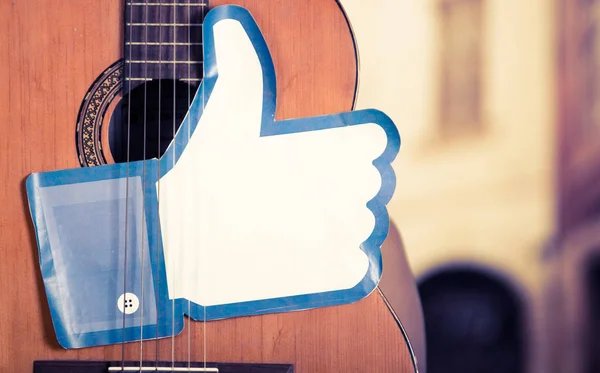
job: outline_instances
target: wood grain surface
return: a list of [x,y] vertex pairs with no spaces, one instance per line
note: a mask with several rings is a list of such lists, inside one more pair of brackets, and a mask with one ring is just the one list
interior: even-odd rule
[[[140,354],[147,360],[203,360],[206,340],[206,358],[211,361],[268,363],[293,363],[297,373],[336,372],[413,372],[414,368],[402,333],[378,292],[355,304],[307,311],[225,320],[207,323],[195,322],[187,323],[183,333],[173,339],[113,346],[65,351],[56,342],[40,273],[36,243],[25,195],[24,179],[33,172],[79,167],[75,146],[75,122],[79,106],[88,87],[105,68],[122,56],[122,0],[0,0],[0,256],[0,373],[32,372],[32,361],[42,359],[140,359]],[[278,85],[277,119],[339,112],[351,109],[356,85],[356,65],[351,35],[343,14],[334,0],[239,0],[235,1],[213,1],[210,5],[237,4],[249,9],[264,33],[275,63]]]

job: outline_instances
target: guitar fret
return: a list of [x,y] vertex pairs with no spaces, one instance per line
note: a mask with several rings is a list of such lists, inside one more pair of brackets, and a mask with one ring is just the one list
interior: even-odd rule
[[138,64],[201,64],[204,62],[200,61],[195,61],[173,60],[166,60],[168,61],[162,60],[125,60],[125,63]]
[[183,44],[179,45],[167,45],[155,43],[157,44],[147,45],[141,44],[135,45],[129,44],[125,45],[124,54],[125,59],[130,60],[157,60],[162,61],[177,60],[181,60],[185,61],[190,60],[202,60],[202,45]]
[[138,42],[136,43],[152,42],[165,44],[166,43],[175,43],[202,42],[202,27],[196,27],[189,28],[179,27],[150,27],[146,28],[142,27],[125,27],[125,40],[129,42]]
[[124,43],[127,45],[144,46],[187,46],[198,45],[202,45],[202,43],[200,42],[128,42]]
[[202,27],[202,24],[182,23],[126,23],[126,26],[146,26],[167,27],[185,27],[189,26],[194,27]]
[[155,63],[153,64],[126,64],[124,70],[128,72],[124,79],[131,83],[157,79],[176,79],[183,80],[187,82],[199,82],[203,76],[202,71],[202,64],[172,64],[163,63],[161,64]]
[[[148,78],[132,77],[128,77],[124,79],[128,81],[151,81],[154,79],[152,78]],[[199,78],[179,78],[179,80],[184,81],[194,82],[198,82],[202,80]]]
[[189,7],[187,6],[194,7],[204,7],[207,5],[204,3],[156,3],[134,2],[128,2],[127,5],[132,6],[170,6]]
[[[132,35],[128,37],[131,43],[137,43],[135,44],[124,44],[129,47],[133,46],[140,49],[152,47],[157,47],[161,46],[168,47],[184,47],[201,45],[202,35],[199,33],[190,35],[184,34],[172,34],[174,33],[158,35],[151,34],[143,35],[132,33]],[[184,43],[182,44],[176,44],[178,43]]]

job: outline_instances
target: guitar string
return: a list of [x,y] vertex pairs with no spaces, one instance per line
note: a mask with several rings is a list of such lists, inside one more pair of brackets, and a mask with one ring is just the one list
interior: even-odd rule
[[[173,73],[173,108],[172,106],[173,114],[173,121],[172,125],[173,133],[172,131],[174,141],[172,141],[173,149],[173,157],[172,170],[175,166],[176,152],[176,143],[175,139],[176,127],[176,70],[177,72],[176,63],[176,52],[177,34],[176,30],[177,20],[176,13],[177,15],[177,3],[175,0],[173,3]],[[171,348],[172,368],[174,368],[175,362],[175,336],[174,329],[175,307],[175,300],[173,297],[171,304],[172,315],[171,321],[172,327],[171,344]]]
[[[187,31],[187,54],[188,60],[187,69],[188,67],[187,74],[188,81],[187,92],[187,107],[190,108],[191,98],[191,81],[189,80],[191,77],[191,65],[190,61],[191,43],[191,25],[192,21],[190,0],[188,0],[187,5],[187,20],[188,24]],[[191,316],[191,303],[188,299],[188,331],[187,335],[188,337],[187,343],[188,365],[188,369],[192,368],[191,367],[191,331],[192,327]],[[189,114],[186,116],[187,120],[187,140],[188,146],[190,139],[190,120]]]
[[[141,242],[142,240],[141,249],[141,296],[140,319],[140,370],[143,363],[143,335],[144,313],[144,307],[145,303],[144,298],[145,293],[144,290],[145,259],[144,240],[144,224],[140,224]],[[148,109],[147,102],[147,92],[148,64],[144,62],[144,69],[143,76],[144,80],[143,87],[144,85],[143,122],[143,155],[142,159],[143,173],[143,190],[146,191],[146,152],[147,130],[147,113]],[[147,3],[144,7],[144,61],[148,61],[148,15],[149,11]],[[140,217],[144,217],[144,199],[142,199]],[[129,11],[133,12],[133,8]]]
[[[161,148],[161,126],[162,118],[161,114],[162,104],[162,53],[163,31],[161,26],[159,26],[158,49],[158,100],[157,121],[158,125],[157,134],[157,154],[160,154]],[[158,213],[160,206],[160,173],[161,167],[160,162],[157,162],[157,205],[156,228],[157,235],[156,250],[156,257],[158,258],[160,251],[160,243],[162,239],[162,231],[160,228],[159,214]],[[155,358],[156,356],[155,366],[158,370],[159,362],[159,318],[160,308],[157,307],[156,314]],[[163,11],[161,6],[158,6],[158,18],[160,24],[163,18]],[[157,281],[160,281],[160,273],[157,277]],[[165,274],[166,272],[167,263],[165,263]],[[157,283],[158,288],[160,289],[160,283]]]
[[[131,122],[131,95],[128,95],[127,112],[127,149],[126,172],[125,215],[124,256],[123,291],[123,307],[122,330],[122,335],[121,352],[122,356],[121,360],[122,370],[124,369],[125,363],[125,351],[126,315],[125,311],[127,287],[127,260],[129,224],[129,195],[130,149],[130,138],[131,130],[130,126]],[[133,13],[130,8],[129,15],[130,20],[129,33],[132,36]],[[125,80],[126,88],[130,88],[130,81]],[[131,76],[132,64],[130,63],[128,67],[129,69],[129,76]],[[129,56],[131,56],[132,46],[129,44]],[[124,6],[127,7],[127,0],[124,0]]]
[[[204,366],[205,372],[207,367],[207,335],[206,304],[203,307],[203,356]],[[209,5],[208,0],[205,1],[204,6],[201,6],[201,12],[202,16],[201,21],[202,25],[201,28],[202,36],[201,40],[202,56],[202,71],[204,74],[204,31],[205,33],[204,25],[205,13],[206,9]],[[205,289],[205,291],[207,287],[206,270],[206,264],[204,260],[202,260],[202,277]],[[201,84],[202,89],[201,93],[202,111],[202,115],[204,114],[205,104],[205,84]]]

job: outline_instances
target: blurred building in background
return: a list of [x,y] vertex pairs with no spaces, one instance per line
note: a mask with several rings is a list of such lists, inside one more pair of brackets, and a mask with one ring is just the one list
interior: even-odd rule
[[554,354],[562,357],[560,364],[561,372],[586,373],[600,372],[600,68],[600,0],[565,0],[558,3],[558,20],[559,30],[557,43],[559,47],[558,83],[558,148],[559,152],[558,167],[558,245],[561,259],[557,266],[561,274],[561,297],[557,299],[555,311],[560,317],[561,332],[555,337]]
[[555,312],[552,305],[561,300],[562,279],[557,259],[561,251],[562,177],[559,156],[562,142],[558,138],[562,128],[559,93],[560,37],[561,29],[558,2],[546,0],[404,0],[406,12],[398,15],[398,35],[396,45],[406,56],[398,77],[404,93],[396,99],[404,117],[398,125],[402,138],[401,150],[395,165],[397,176],[396,194],[390,206],[390,213],[401,230],[411,264],[417,278],[424,308],[427,333],[429,373],[469,373],[473,372],[550,373],[563,362],[555,355],[564,317]]

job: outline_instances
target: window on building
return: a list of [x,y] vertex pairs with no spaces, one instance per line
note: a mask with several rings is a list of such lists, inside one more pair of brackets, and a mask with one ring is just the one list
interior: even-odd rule
[[482,0],[440,0],[439,6],[440,36],[439,43],[440,53],[439,120],[440,132],[443,137],[452,137],[481,131],[482,125],[482,80],[483,40],[482,33],[483,9]]
[[594,0],[580,0],[581,9],[580,13],[582,29],[580,46],[579,51],[581,55],[579,59],[581,66],[579,70],[580,92],[581,101],[580,122],[580,129],[582,136],[588,134],[592,131],[600,128],[600,75],[599,71],[600,65],[600,1]]

